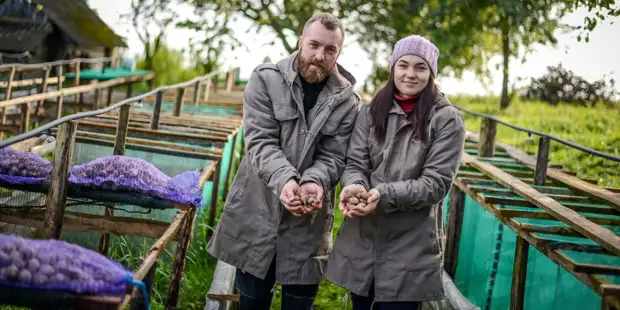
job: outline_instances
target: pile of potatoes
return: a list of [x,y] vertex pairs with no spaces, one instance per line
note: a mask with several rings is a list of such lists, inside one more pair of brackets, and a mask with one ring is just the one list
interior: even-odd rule
[[295,199],[301,201],[303,209],[308,212],[313,210],[315,209],[311,206],[315,204],[320,204],[321,202],[317,197],[316,195],[312,194],[309,195],[301,193],[303,194],[295,195]]
[[369,197],[369,193],[365,191],[361,191],[357,193],[356,194],[356,195],[349,198],[346,204],[347,211],[364,208],[366,207],[366,201],[367,203]]

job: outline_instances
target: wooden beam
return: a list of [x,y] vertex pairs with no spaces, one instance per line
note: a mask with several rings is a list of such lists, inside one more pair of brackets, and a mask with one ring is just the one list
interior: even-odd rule
[[554,217],[564,222],[580,233],[598,243],[616,255],[620,255],[620,237],[610,230],[591,222],[586,218],[560,204],[553,199],[541,193],[519,180],[504,172],[500,169],[489,164],[483,163],[477,160],[467,153],[463,152],[462,157],[464,162],[471,164],[479,169],[499,183],[511,189],[518,194],[540,208],[544,210]]
[[[36,85],[40,85],[45,83],[45,79],[41,78],[34,78],[32,79],[18,80],[14,81],[13,86],[16,87],[24,87]],[[56,84],[58,83],[59,79],[58,77],[50,77],[47,81],[47,85],[51,85]],[[8,82],[4,81],[0,81],[0,88],[5,88],[8,86]],[[59,80],[63,81],[65,80],[64,76]]]
[[522,237],[518,236],[515,249],[515,253],[512,277],[511,295],[510,302],[510,310],[522,310],[524,307],[525,287],[528,261],[529,245]]
[[[73,212],[65,212],[63,220],[62,230],[72,232],[98,232],[112,234],[120,236],[137,236],[156,239],[160,237],[168,227],[169,223],[155,220],[124,217],[116,217],[111,219],[101,215],[97,215]],[[0,221],[12,224],[42,229],[44,228],[45,211],[36,211],[32,210],[26,211],[17,211],[13,210],[0,210]]]
[[[568,265],[567,261],[563,259],[558,251],[549,246],[549,243],[533,234],[520,228],[521,223],[514,219],[503,215],[498,207],[492,204],[486,203],[481,195],[475,193],[460,179],[456,179],[454,184],[475,200],[478,204],[515,232],[516,234],[524,239],[531,245],[554,262],[566,270],[586,285],[594,290],[597,294],[602,295],[602,285],[611,284],[611,282],[596,275],[590,274],[577,273],[571,270],[572,267]],[[610,302],[620,308],[620,300],[616,295],[610,299]]]
[[0,103],[0,108],[15,105],[58,97],[59,96],[66,96],[78,94],[92,91],[98,88],[107,88],[107,87],[145,80],[153,74],[151,74],[144,76],[140,76],[122,77],[102,82],[98,82],[90,84],[79,86],[38,94],[16,98]]
[[199,94],[201,86],[201,82],[199,81],[197,81],[194,86],[193,93],[192,103],[194,106],[198,106],[199,104]]
[[72,121],[68,121],[59,126],[54,162],[51,173],[51,181],[46,200],[46,210],[44,227],[45,231],[45,238],[50,239],[60,239],[64,215],[69,184],[68,179],[74,148],[77,128],[77,124]]
[[63,67],[64,66],[60,65],[57,68],[57,77],[59,80],[57,87],[57,91],[61,92],[60,93],[56,98],[57,102],[56,107],[57,108],[56,119],[58,119],[62,117],[63,97],[62,93],[63,87],[63,82],[64,78],[63,73]]
[[[547,168],[547,177],[564,184],[580,194],[588,196],[604,203],[608,203],[617,210],[620,210],[620,195],[616,195],[611,191],[605,188],[600,187],[573,176],[554,168]],[[536,159],[535,159],[524,151],[512,146],[497,142],[498,146],[501,146],[510,156],[531,169],[535,169],[536,165]],[[467,137],[471,139],[479,139],[474,133],[468,132]]]

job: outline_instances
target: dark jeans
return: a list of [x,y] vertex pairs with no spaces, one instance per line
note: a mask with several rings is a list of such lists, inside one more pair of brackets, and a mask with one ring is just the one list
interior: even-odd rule
[[[273,296],[273,290],[275,283],[275,258],[271,264],[267,274],[264,280],[258,278],[248,273],[244,273],[239,269],[236,270],[236,286],[240,295],[239,310],[269,310],[270,308]],[[318,291],[318,284],[316,285],[282,285],[282,295],[281,310],[312,310],[314,299]]]
[[373,281],[370,288],[368,297],[361,296],[351,293],[352,307],[353,310],[415,310],[419,310],[420,302],[374,302],[374,281]]

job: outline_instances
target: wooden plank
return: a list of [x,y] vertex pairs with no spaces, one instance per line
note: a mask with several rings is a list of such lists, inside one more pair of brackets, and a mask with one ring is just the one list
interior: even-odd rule
[[610,230],[595,224],[574,211],[567,208],[558,203],[553,199],[541,193],[519,180],[504,172],[500,169],[489,164],[480,162],[464,151],[462,157],[464,162],[472,164],[489,176],[497,181],[501,184],[511,189],[516,193],[550,214],[554,217],[564,222],[580,233],[598,243],[616,255],[620,255],[620,237]]
[[497,121],[487,118],[483,118],[481,122],[481,131],[480,140],[478,144],[478,156],[487,157],[494,157],[495,147],[495,142],[497,130]]
[[[70,232],[98,232],[112,234],[120,236],[137,236],[156,239],[160,237],[168,227],[169,223],[155,220],[124,217],[116,217],[111,219],[101,215],[72,212],[65,212],[63,220],[62,230]],[[44,225],[45,211],[40,211],[32,210],[24,211],[12,209],[13,210],[0,210],[0,221],[7,223],[29,227],[43,229]]]
[[[133,128],[128,128],[128,135],[133,138],[142,138],[166,141],[178,143],[181,142],[204,146],[224,147],[224,143],[228,141],[228,139],[216,136],[181,133],[166,132],[160,131],[154,131],[149,129]],[[111,134],[115,133],[116,129],[114,125],[110,125],[98,123],[82,121],[78,121],[79,127],[91,131]]]
[[[583,283],[594,290],[598,294],[602,294],[602,285],[611,284],[611,282],[605,279],[595,275],[579,273],[572,271],[566,261],[562,259],[557,251],[551,248],[546,240],[539,238],[532,233],[522,230],[519,222],[512,218],[502,215],[499,209],[496,205],[485,203],[484,198],[480,195],[474,192],[464,183],[459,178],[453,183],[466,193],[486,210],[528,242],[531,245],[546,256],[551,260],[566,270]],[[609,300],[620,309],[620,300],[617,295]]]
[[239,295],[234,293],[236,268],[233,266],[218,260],[213,276],[213,279],[207,293],[207,303],[205,310],[220,310],[220,301],[230,301],[239,302]]
[[465,199],[465,193],[459,188],[457,186],[453,186],[450,193],[450,202],[448,222],[446,246],[446,250],[444,255],[445,259],[444,268],[450,277],[454,279],[456,275],[460,243],[460,239],[464,215]]
[[525,287],[528,262],[529,244],[522,237],[518,236],[515,249],[515,253],[512,277],[511,295],[510,302],[510,310],[522,310],[524,307]]
[[[44,84],[46,79],[42,78],[34,78],[32,79],[18,80],[14,81],[13,86],[16,87],[24,87]],[[56,84],[58,83],[59,79],[58,77],[51,77],[47,79],[47,85],[51,85]],[[0,81],[0,88],[5,88],[8,86],[8,82],[4,81]],[[59,80],[63,81],[65,80],[64,76]]]
[[[218,136],[225,139],[231,136],[233,130],[216,130],[193,128],[186,126],[181,125],[171,126],[164,125],[160,124],[158,127],[159,130],[166,131],[183,133],[194,134],[207,135]],[[115,125],[116,123],[114,119],[102,118],[95,117],[90,119],[90,117],[81,119],[85,122],[92,123],[98,123],[111,125]],[[147,129],[152,130],[149,123],[130,120],[129,125],[130,128]]]
[[15,105],[58,97],[59,96],[68,96],[92,91],[98,88],[106,88],[112,86],[124,84],[131,82],[146,80],[147,77],[152,76],[152,74],[145,76],[140,76],[122,77],[102,82],[98,82],[80,86],[72,87],[54,91],[15,98],[4,102],[0,103],[0,109],[8,106]]
[[46,211],[44,227],[46,239],[59,239],[61,234],[64,215],[69,184],[68,179],[74,149],[77,125],[74,121],[68,121],[59,126],[57,142],[54,159],[54,163],[51,173],[51,181],[46,200]]
[[[129,144],[157,147],[180,151],[190,153],[195,153],[202,154],[212,160],[217,160],[221,158],[222,154],[222,149],[208,149],[204,148],[187,146],[179,144],[163,142],[159,141],[135,138],[128,137],[126,141]],[[78,131],[77,134],[78,137],[83,137],[108,141],[115,141],[115,136],[111,135],[96,133],[92,132]]]
[[[568,208],[577,212],[591,213],[609,215],[613,215],[620,216],[620,212],[616,211],[616,210],[605,205],[585,205],[584,203],[556,200],[559,203],[567,208]],[[487,194],[483,194],[485,200],[489,203],[500,205],[529,207],[538,209],[538,207],[530,202],[526,199],[519,196],[513,197],[500,197],[494,196]],[[555,198],[550,195],[546,195],[551,198]]]
[[[604,203],[608,203],[613,207],[620,211],[620,195],[616,195],[612,192],[608,190],[575,177],[554,168],[547,168],[547,177],[561,183],[582,194],[593,198]],[[535,159],[525,152],[510,145],[498,143],[500,145],[509,153],[511,157],[522,163],[529,168],[535,169],[536,165],[536,159]],[[471,133],[468,133],[469,138],[475,135]]]

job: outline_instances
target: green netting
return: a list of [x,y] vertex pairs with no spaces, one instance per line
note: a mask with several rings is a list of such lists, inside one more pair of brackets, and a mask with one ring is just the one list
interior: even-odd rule
[[[458,262],[455,283],[464,296],[474,304],[484,309],[510,309],[510,295],[516,238],[516,234],[467,195],[461,235]],[[601,298],[591,289],[561,267],[530,246],[529,251],[524,304],[525,309],[563,309],[573,309],[580,310],[601,308]],[[580,263],[604,264],[620,266],[620,259],[615,257],[595,254],[564,251],[570,258]],[[538,234],[543,238],[558,241],[580,242],[592,246],[596,245],[589,240],[562,236]],[[563,226],[561,222],[536,219],[517,219],[521,222],[539,225]],[[450,196],[445,201],[444,224],[447,228]],[[618,283],[620,278],[612,276],[603,277],[614,283]],[[618,233],[617,228],[607,227]],[[518,208],[510,205],[509,209]]]
[[[108,80],[113,79],[121,77],[140,76],[144,76],[152,72],[151,71],[145,70],[135,70],[133,71],[122,68],[106,68],[103,72],[99,69],[80,70],[80,79],[85,79]],[[68,73],[64,75],[66,79],[71,79],[75,77],[75,73]]]
[[[220,118],[225,118],[238,116],[237,110],[235,108],[219,107],[215,106],[199,105],[198,106],[190,104],[185,103],[182,107],[182,114],[190,114],[197,117]],[[153,109],[153,102],[144,102],[141,104],[137,104],[133,105],[133,110],[139,112],[145,112],[152,113]],[[164,115],[173,113],[174,102],[164,101],[163,100],[160,113]]]

